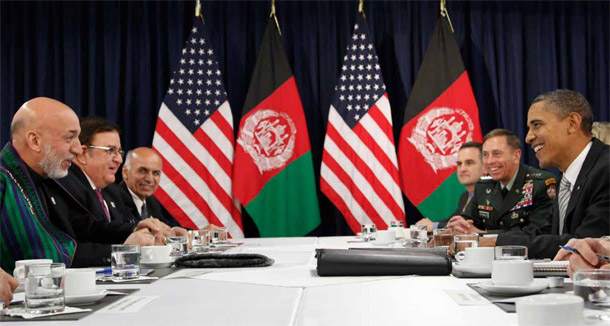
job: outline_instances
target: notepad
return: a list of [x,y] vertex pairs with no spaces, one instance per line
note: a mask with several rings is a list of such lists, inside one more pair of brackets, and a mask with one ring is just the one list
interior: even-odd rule
[[539,262],[534,262],[534,276],[568,276],[567,269],[569,265],[569,261],[561,261]]

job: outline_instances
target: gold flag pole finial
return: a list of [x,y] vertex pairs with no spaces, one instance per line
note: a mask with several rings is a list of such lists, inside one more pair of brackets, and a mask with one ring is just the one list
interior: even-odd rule
[[271,0],[271,10],[270,17],[273,17],[275,21],[276,25],[277,28],[280,35],[280,36],[282,35],[278,20],[276,14],[275,4],[275,0]]
[[202,17],[201,14],[201,4],[200,0],[196,0],[195,17]]
[[364,2],[363,0],[359,0],[358,12],[365,18],[366,18],[364,10]]
[[442,16],[447,18],[449,24],[452,32],[455,33],[454,30],[446,5],[446,0],[440,0],[440,12]]

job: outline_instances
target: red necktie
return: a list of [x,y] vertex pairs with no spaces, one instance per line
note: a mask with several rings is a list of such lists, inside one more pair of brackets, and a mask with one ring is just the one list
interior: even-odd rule
[[109,222],[111,221],[109,212],[107,206],[106,206],[100,190],[99,189],[95,189],[95,192],[102,207],[106,218]]

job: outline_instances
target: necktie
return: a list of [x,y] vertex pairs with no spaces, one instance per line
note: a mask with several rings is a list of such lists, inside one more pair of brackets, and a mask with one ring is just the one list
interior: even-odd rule
[[145,201],[142,205],[141,210],[141,218],[142,220],[150,217],[148,212],[147,209]]
[[109,212],[107,207],[105,203],[100,190],[99,189],[95,189],[95,192],[98,199],[102,207],[106,218],[109,222],[111,221]]
[[561,235],[563,232],[563,228],[565,220],[565,216],[571,193],[570,188],[571,184],[564,175],[561,180],[558,198],[559,214],[559,234]]
[[502,197],[505,198],[508,192],[508,188],[507,187],[503,187],[505,188],[502,188],[501,193],[502,191]]

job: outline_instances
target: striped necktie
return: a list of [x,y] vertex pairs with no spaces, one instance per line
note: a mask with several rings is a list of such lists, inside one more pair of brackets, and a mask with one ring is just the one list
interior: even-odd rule
[[561,183],[560,181],[560,186],[558,198],[559,214],[559,234],[561,235],[563,232],[563,228],[565,221],[565,217],[568,204],[571,193],[570,188],[571,184],[565,176],[562,176]]

